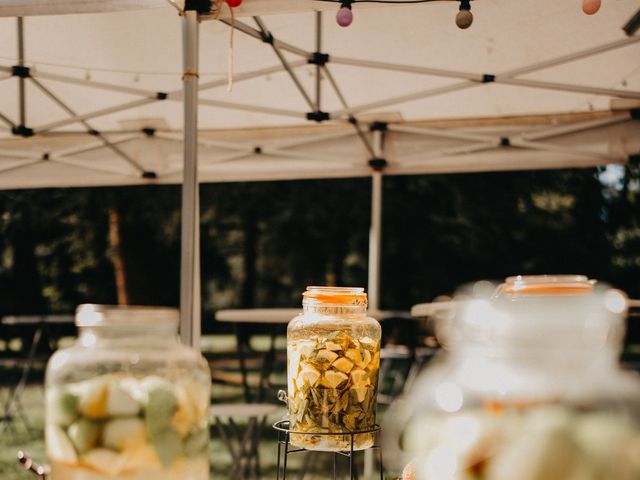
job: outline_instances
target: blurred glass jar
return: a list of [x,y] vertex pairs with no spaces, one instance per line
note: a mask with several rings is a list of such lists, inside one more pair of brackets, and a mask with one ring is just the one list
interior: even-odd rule
[[209,434],[208,426],[211,380],[208,364],[198,351],[179,343],[177,335],[179,314],[176,309],[148,307],[123,307],[92,305],[80,305],[76,313],[76,324],[79,328],[79,337],[74,346],[57,351],[50,360],[46,371],[46,448],[52,480],[172,480],[178,478],[186,480],[209,480],[208,444]]
[[455,306],[448,318],[440,318],[438,331],[448,351],[425,371],[408,397],[395,403],[385,427],[388,435],[386,446],[401,450],[386,456],[412,462],[407,477],[422,480],[634,480],[640,479],[640,383],[636,376],[619,368],[627,300],[623,292],[606,288],[582,276],[512,276],[496,289],[487,282],[479,282],[469,291],[457,296]]
[[378,376],[380,356],[381,327],[375,319],[366,316],[367,296],[363,288],[309,287],[303,294],[303,313],[294,318],[288,325],[287,341],[289,418],[291,431],[305,433],[291,435],[291,443],[295,446],[313,450],[338,451],[366,449],[374,444],[374,433],[355,434],[351,446],[351,435],[329,435],[335,433],[371,430],[375,425]]

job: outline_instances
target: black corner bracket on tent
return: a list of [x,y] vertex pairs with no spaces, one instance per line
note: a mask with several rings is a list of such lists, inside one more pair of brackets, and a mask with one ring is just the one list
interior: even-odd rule
[[306,117],[308,121],[309,120],[318,122],[327,121],[330,119],[330,114],[327,112],[320,111],[316,111],[314,112],[310,112],[306,113]]
[[155,172],[151,171],[144,171],[141,176],[142,178],[147,179],[157,179],[157,175]]
[[30,73],[30,68],[25,66],[17,65],[15,65],[11,67],[12,76],[15,76],[21,78],[28,78],[31,76]]
[[185,0],[184,11],[196,11],[200,14],[206,14],[211,12],[213,3],[211,0]]
[[262,147],[258,146],[255,146],[253,150],[254,154],[259,155],[260,155],[264,152],[263,151]]
[[482,81],[482,83],[490,83],[495,82],[496,78],[496,76],[492,74],[483,74]]
[[153,137],[155,134],[157,129],[149,127],[144,127],[146,128],[142,128],[142,132],[145,136],[149,137]]
[[500,146],[505,147],[512,147],[510,139],[507,137],[502,137],[500,140]]
[[46,161],[50,160],[50,155],[47,151],[47,153],[43,153],[42,157],[42,161]]
[[312,64],[320,66],[323,66],[330,62],[330,56],[331,55],[315,51],[317,52],[312,53],[308,59],[308,64]]
[[101,133],[97,130],[93,129],[89,129],[87,132],[89,135],[94,136],[99,136],[100,134]]
[[370,131],[377,131],[386,132],[388,128],[388,123],[386,122],[375,121],[369,126]]
[[631,109],[630,110],[630,115],[631,119],[638,120],[640,120],[640,108],[633,108]]
[[267,31],[263,31],[265,32],[261,32],[261,40],[265,43],[272,45],[274,44],[274,39],[273,35],[269,32]]
[[34,135],[34,132],[32,128],[29,128],[24,125],[19,125],[11,128],[13,129],[11,129],[13,135],[16,135],[24,137],[30,137]]
[[375,171],[382,171],[388,164],[387,160],[383,158],[373,158],[368,161],[369,166]]
[[164,92],[157,92],[156,95],[156,99],[159,100],[166,100],[168,97],[168,93]]

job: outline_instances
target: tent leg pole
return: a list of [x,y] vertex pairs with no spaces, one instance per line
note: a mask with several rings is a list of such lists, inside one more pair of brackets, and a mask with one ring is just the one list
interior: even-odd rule
[[[26,105],[25,78],[20,76],[19,81],[19,126],[26,126]],[[17,40],[18,44],[18,67],[24,67],[25,54],[24,53],[24,21],[23,17],[17,17],[17,26],[18,36]]]
[[182,196],[181,241],[180,319],[180,336],[183,343],[200,349],[201,318],[200,301],[199,203],[197,169],[197,135],[198,75],[198,52],[199,32],[198,13],[193,10],[186,10],[182,18],[183,46],[184,138],[184,160]]
[[368,299],[369,309],[374,310],[379,310],[380,265],[380,248],[382,221],[382,171],[374,171],[372,174],[372,192],[371,215],[371,221],[369,245],[368,288]]

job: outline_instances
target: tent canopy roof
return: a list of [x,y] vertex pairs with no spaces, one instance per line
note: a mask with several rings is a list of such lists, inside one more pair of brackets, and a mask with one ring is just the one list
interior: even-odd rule
[[[620,27],[638,10],[636,0],[607,1],[597,16],[586,17],[575,2],[473,1],[474,25],[464,32],[455,28],[456,1],[369,9],[356,5],[354,24],[343,30],[332,19],[336,4],[296,0],[246,0],[240,15],[331,7],[322,25],[320,52],[329,54],[329,63],[321,70],[320,109],[332,119],[319,125],[307,119],[307,114],[317,109],[316,66],[307,62],[317,47],[316,15],[312,12],[263,16],[263,27],[275,37],[275,48],[259,40],[261,26],[250,18],[239,18],[233,39],[234,81],[232,92],[226,90],[230,26],[214,20],[201,23],[200,163],[201,181],[218,181],[370,175],[369,159],[382,156],[388,161],[387,174],[583,166],[625,161],[640,149],[638,123],[629,111],[640,102],[640,38],[625,36]],[[20,125],[19,82],[11,67],[18,64],[18,22],[13,17],[0,20],[0,188],[178,182],[181,178],[181,39],[177,12],[163,0],[124,0],[105,3],[117,8],[159,7],[137,11],[24,18],[24,63],[32,69],[26,83],[25,126],[36,132],[33,138],[12,135],[12,128]],[[46,12],[52,2],[61,10],[77,2],[31,1],[20,11],[16,1],[0,6],[0,15]],[[368,129],[375,122],[387,122],[389,129],[380,135]],[[81,11],[94,11],[102,2],[81,1]],[[627,102],[620,111],[611,112],[611,100]],[[557,127],[581,122],[575,132]],[[278,53],[294,74],[288,73]]]

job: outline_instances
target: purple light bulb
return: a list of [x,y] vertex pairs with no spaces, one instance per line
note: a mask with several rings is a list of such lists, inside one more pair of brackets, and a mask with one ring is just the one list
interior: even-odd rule
[[353,18],[353,14],[350,6],[343,5],[338,11],[336,16],[336,20],[339,26],[343,27],[347,27],[352,24]]

